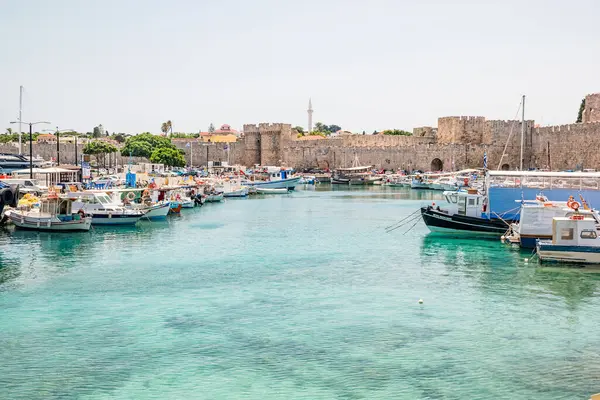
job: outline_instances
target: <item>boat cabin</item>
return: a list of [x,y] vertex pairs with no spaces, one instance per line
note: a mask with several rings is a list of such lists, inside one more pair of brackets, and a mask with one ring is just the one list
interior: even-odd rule
[[484,201],[484,196],[478,193],[478,190],[470,189],[467,191],[444,191],[443,194],[449,206],[449,214],[453,215],[455,214],[464,216],[480,218]]
[[587,246],[600,247],[600,240],[598,240],[598,233],[596,227],[596,220],[582,214],[575,214],[568,217],[557,217],[553,218],[552,229],[552,245],[575,246]]

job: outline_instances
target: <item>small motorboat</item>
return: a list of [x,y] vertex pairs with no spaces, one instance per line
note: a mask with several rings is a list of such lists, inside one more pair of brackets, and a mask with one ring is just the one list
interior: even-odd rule
[[59,198],[56,193],[51,193],[46,197],[40,199],[39,208],[21,207],[6,212],[6,216],[18,229],[24,229],[42,231],[72,232],[75,231],[89,231],[92,223],[92,217],[85,214],[83,210],[79,210],[79,212],[73,212],[73,199],[65,198]]
[[84,214],[92,216],[92,224],[97,225],[135,225],[145,215],[146,211],[127,208],[115,202],[109,195],[104,192],[87,191],[85,192],[68,193],[64,196],[74,200],[73,208],[83,210]]
[[209,192],[206,196],[206,202],[219,202],[223,201],[224,197],[223,193],[221,192]]
[[552,225],[552,240],[538,240],[536,244],[536,250],[541,262],[552,262],[586,264],[600,264],[600,241],[596,225],[596,220],[587,215],[575,213],[567,217],[554,217]]
[[265,188],[257,187],[255,191],[259,194],[286,194],[291,193],[289,192],[291,191],[286,188]]

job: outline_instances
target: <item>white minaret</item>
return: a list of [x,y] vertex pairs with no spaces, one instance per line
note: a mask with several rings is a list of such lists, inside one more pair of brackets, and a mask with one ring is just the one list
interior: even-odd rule
[[308,110],[307,109],[308,117],[308,132],[309,134],[312,133],[312,116],[313,112],[311,100],[309,97]]

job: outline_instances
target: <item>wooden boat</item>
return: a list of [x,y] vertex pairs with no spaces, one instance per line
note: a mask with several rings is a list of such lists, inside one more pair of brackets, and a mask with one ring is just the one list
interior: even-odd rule
[[92,223],[92,217],[85,215],[83,211],[76,213],[73,212],[73,199],[63,198],[59,198],[55,193],[51,193],[49,196],[41,199],[39,208],[24,208],[7,211],[6,214],[8,218],[17,228],[22,229],[45,231],[67,232],[80,231],[89,231]]
[[223,193],[214,193],[214,192],[206,195],[206,202],[219,202],[223,201],[224,197]]
[[256,187],[256,192],[260,194],[288,194],[290,191],[286,188],[266,188]]

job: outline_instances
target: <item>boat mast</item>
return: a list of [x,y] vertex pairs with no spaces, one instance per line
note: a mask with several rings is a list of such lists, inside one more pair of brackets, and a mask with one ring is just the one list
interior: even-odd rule
[[21,84],[20,88],[19,107],[19,120],[18,118],[19,124],[18,132],[19,148],[19,155],[22,155],[22,132],[21,128],[22,118],[22,101],[23,87]]
[[523,171],[523,145],[524,141],[525,125],[525,95],[523,95],[522,98],[522,118],[521,133],[520,154],[520,171]]

